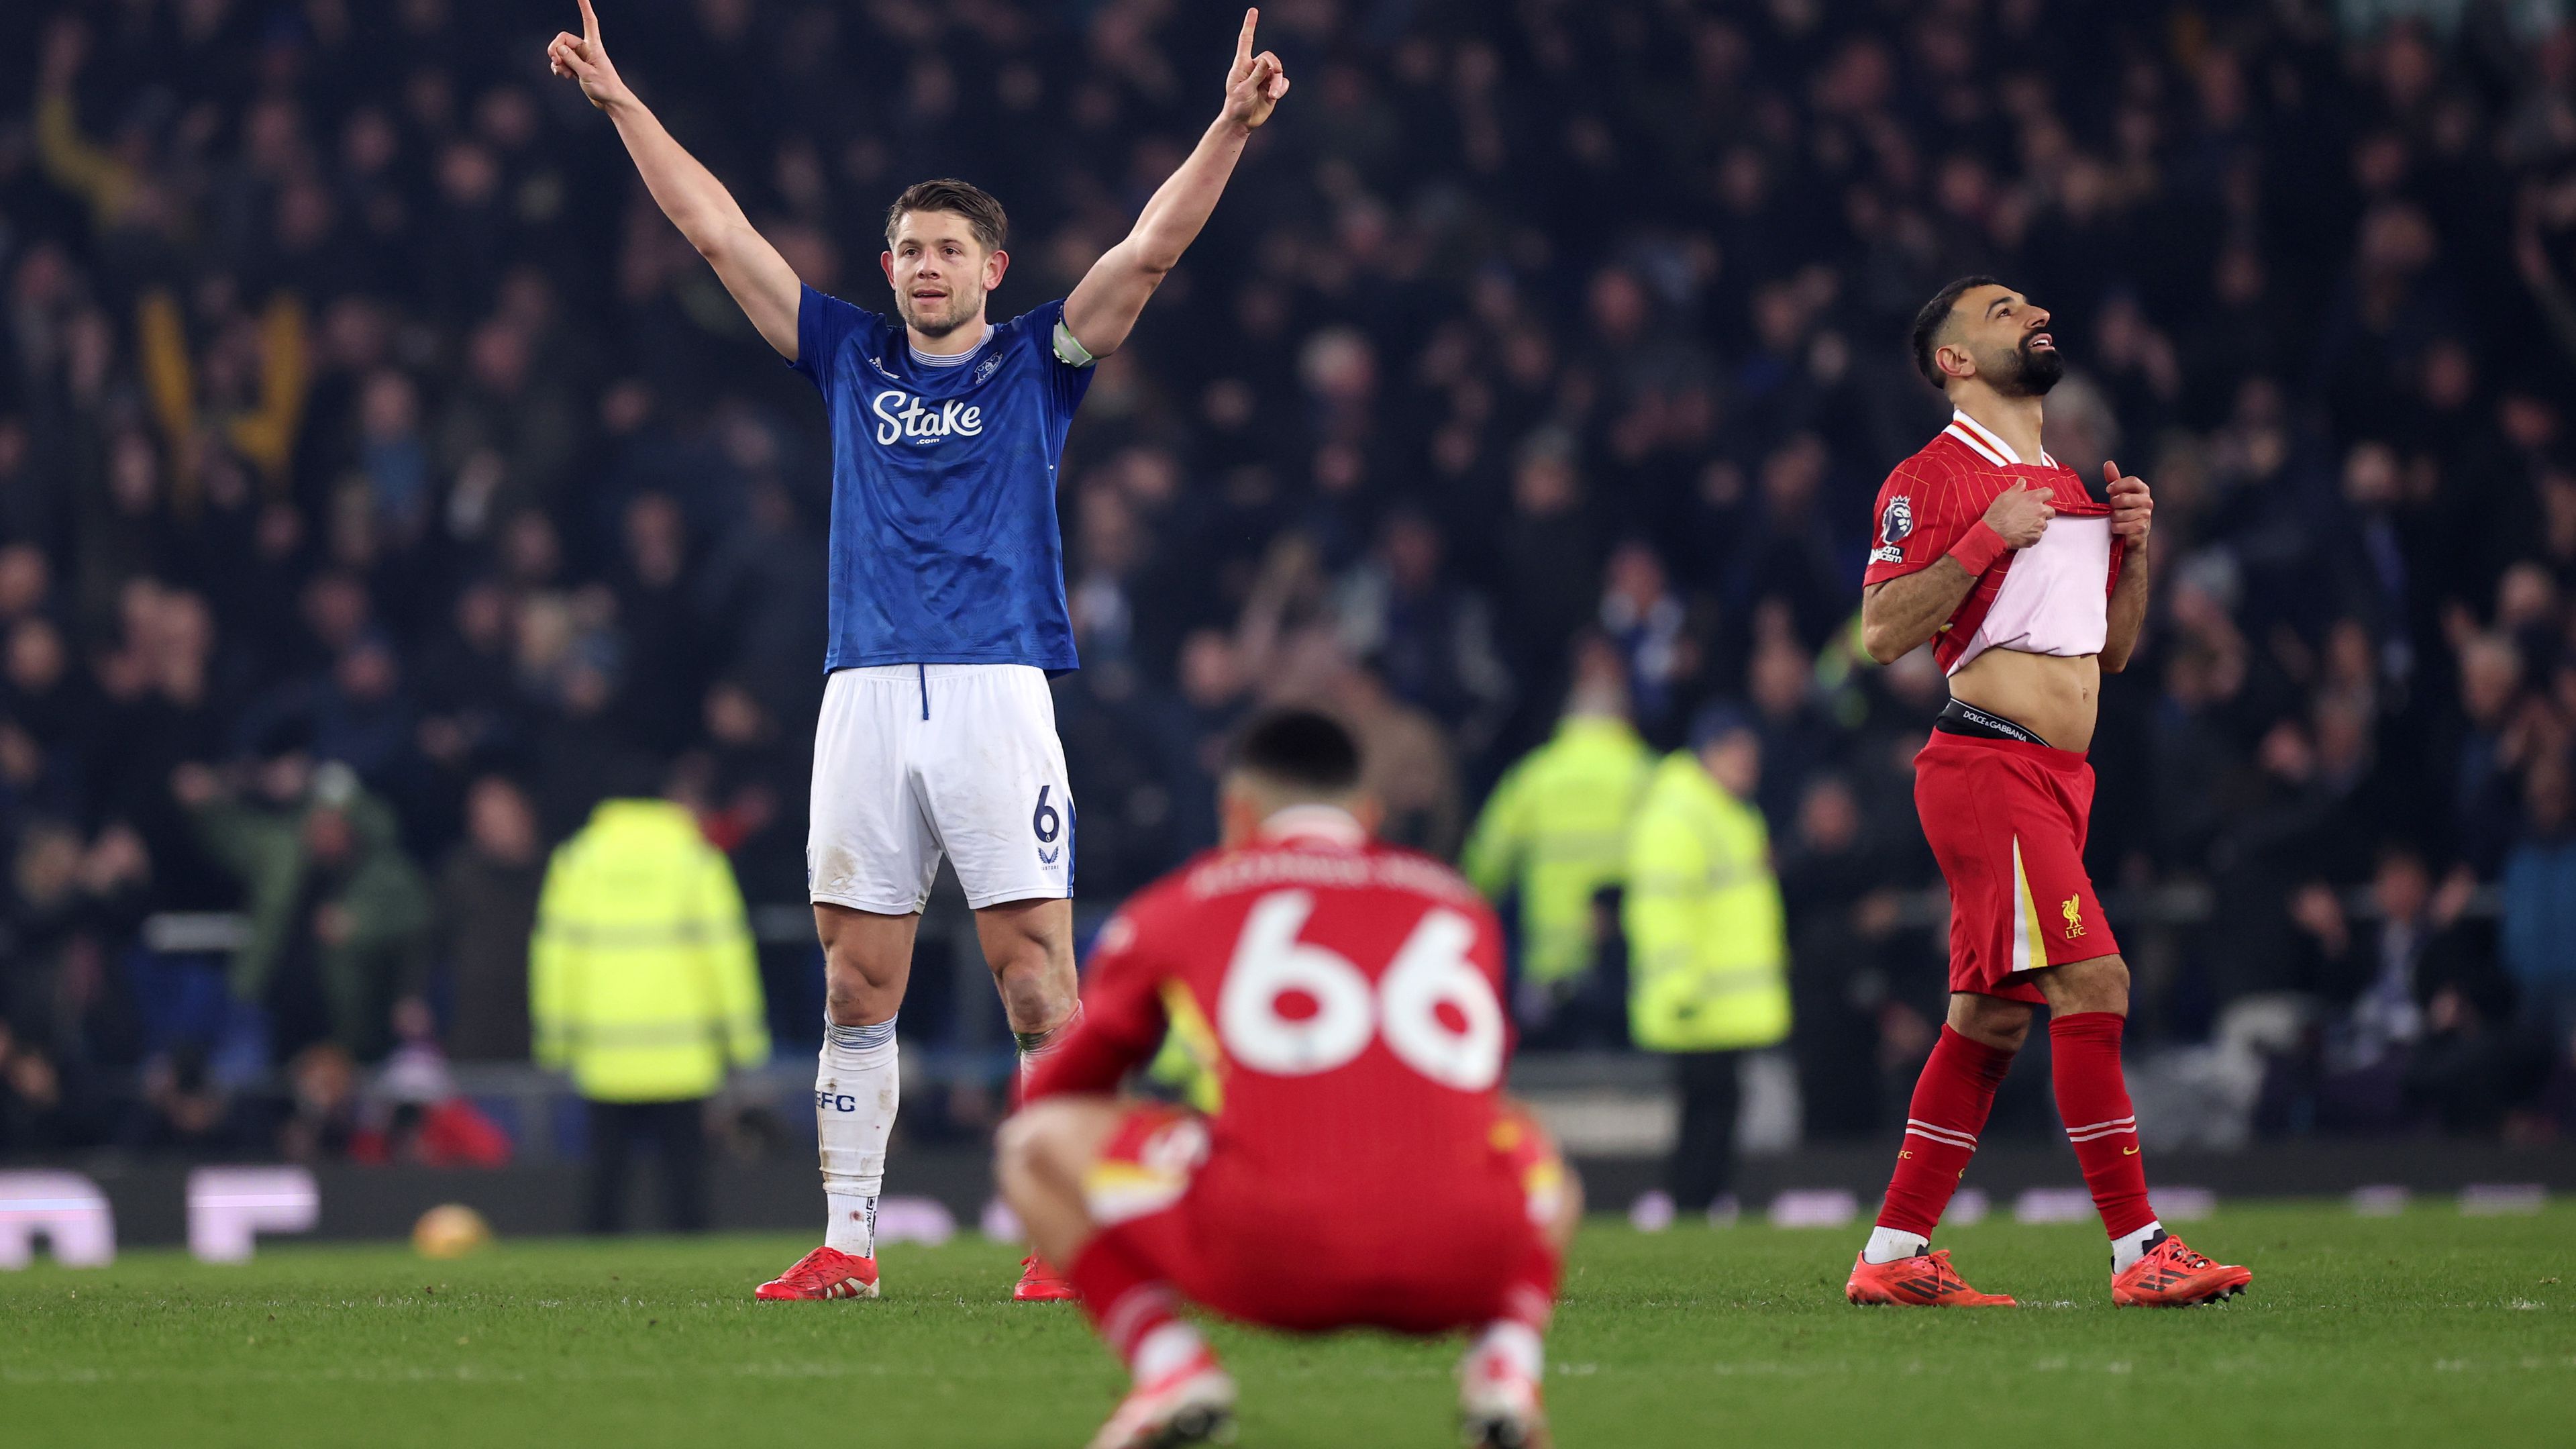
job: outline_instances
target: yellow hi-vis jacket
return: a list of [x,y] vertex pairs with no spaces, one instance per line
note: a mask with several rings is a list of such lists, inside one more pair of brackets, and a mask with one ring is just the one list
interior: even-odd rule
[[1551,984],[1578,978],[1596,963],[1592,898],[1623,879],[1628,831],[1638,799],[1654,766],[1650,750],[1626,721],[1606,716],[1574,715],[1563,720],[1550,740],[1523,757],[1505,773],[1478,818],[1461,860],[1463,872],[1490,899],[1518,888],[1523,978]]
[[1727,794],[1691,753],[1667,756],[1651,778],[1630,837],[1623,913],[1630,954],[1632,1035],[1638,1047],[1661,1051],[1701,1051],[1765,1047],[1783,1041],[1791,1023],[1784,908],[1771,866],[1766,826],[1756,806]]
[[531,950],[530,998],[537,1058],[542,1065],[570,1071],[583,1097],[606,1102],[676,1101],[711,1095],[723,1082],[728,1066],[750,1067],[766,1059],[769,1043],[753,945],[740,895],[726,858],[705,840],[684,807],[655,800],[619,799],[601,803],[582,829],[555,851],[544,883]]

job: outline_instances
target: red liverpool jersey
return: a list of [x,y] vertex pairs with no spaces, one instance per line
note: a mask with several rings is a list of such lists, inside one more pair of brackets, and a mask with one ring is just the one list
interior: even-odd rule
[[1346,813],[1302,806],[1276,816],[1257,843],[1206,854],[1139,894],[1104,928],[1090,963],[1081,1025],[1036,1067],[1025,1096],[1107,1091],[1159,1049],[1168,1025],[1215,1076],[1222,1097],[1210,1121],[1210,1155],[1193,1191],[1233,1199],[1267,1216],[1327,1212],[1336,1223],[1396,1228],[1488,1195],[1518,1207],[1519,1185],[1500,1170],[1492,1139],[1511,1029],[1501,1003],[1502,936],[1491,910],[1460,875],[1425,855],[1372,842]]
[[[1988,646],[2051,654],[2098,653],[2111,589],[2116,584],[2124,543],[2108,534],[2109,505],[2092,499],[2079,475],[2044,454],[2037,463],[2025,463],[1998,436],[1958,411],[1949,426],[1892,472],[1880,491],[1864,585],[1874,585],[1928,567],[1949,551],[2001,493],[2017,482],[2047,488],[2057,516],[2038,545],[2004,554],[1981,576],[1934,639],[1935,658],[1945,671],[1954,671]],[[2010,582],[2016,570],[2025,576],[2019,586]]]

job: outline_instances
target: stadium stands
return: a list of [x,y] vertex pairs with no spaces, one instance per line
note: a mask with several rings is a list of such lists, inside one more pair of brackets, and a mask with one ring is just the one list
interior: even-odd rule
[[[1327,702],[1364,734],[1399,839],[1454,853],[1486,788],[1553,725],[1579,631],[1606,632],[1625,662],[1642,731],[1668,748],[1703,703],[1740,698],[1766,739],[1763,797],[1790,906],[1804,1130],[1825,1139],[1884,1131],[1939,1018],[1938,878],[1913,818],[1906,762],[1941,695],[1928,658],[1870,667],[1849,636],[1875,485],[1942,417],[1900,345],[1912,308],[1953,274],[1994,271],[2056,310],[2072,376],[2050,401],[2051,450],[2089,474],[2110,455],[2157,486],[2159,593],[2142,658],[2106,684],[2093,862],[2139,977],[2137,1091],[2249,1134],[2426,1130],[2530,1137],[2576,1124],[2576,30],[2554,4],[1767,4],[1303,0],[1263,21],[1300,85],[1130,347],[1102,366],[1064,467],[1069,587],[1087,667],[1056,686],[1082,817],[1086,912],[1211,841],[1213,746],[1257,699]],[[500,0],[30,0],[0,17],[0,837],[11,863],[0,952],[0,1153],[347,1151],[346,1059],[525,1054],[510,973],[541,857],[614,781],[653,768],[694,808],[755,902],[790,907],[763,961],[781,1039],[810,1040],[820,987],[799,922],[806,755],[823,645],[822,417],[640,193],[610,134],[541,59],[562,15]],[[623,69],[816,285],[874,306],[881,209],[906,181],[957,173],[1013,207],[1016,260],[996,315],[1058,295],[1126,222],[1206,110],[1184,58],[1223,52],[1232,17],[1176,2],[701,0],[615,13]],[[999,1041],[974,992],[923,987],[904,1024],[950,1046]],[[945,1120],[972,1127],[991,1098],[965,1068]],[[2006,1093],[1995,1130],[2044,1125],[2044,1098]]]

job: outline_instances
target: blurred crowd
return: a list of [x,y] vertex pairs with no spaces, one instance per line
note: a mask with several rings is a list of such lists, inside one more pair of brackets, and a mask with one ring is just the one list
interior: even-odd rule
[[[2091,477],[2112,456],[2157,489],[2157,603],[2139,660],[2105,685],[2092,858],[2139,978],[2138,1041],[2254,1044],[2257,1129],[2551,1134],[2576,1111],[2576,29],[2556,0],[2163,3],[1276,0],[1261,26],[1299,84],[1129,346],[1100,367],[1063,470],[1069,590],[1086,667],[1055,686],[1082,819],[1087,912],[1211,841],[1221,743],[1257,701],[1318,700],[1356,725],[1397,839],[1453,854],[1503,770],[1554,731],[1582,651],[1614,658],[1622,712],[1660,749],[1714,701],[1750,718],[1788,915],[1810,1134],[1882,1129],[1939,1016],[1939,881],[1913,820],[1908,761],[1943,693],[1927,654],[1871,668],[1851,633],[1875,485],[1942,422],[1899,341],[1913,308],[1952,275],[1994,271],[2053,310],[2071,374],[2049,401],[2050,450]],[[32,0],[0,15],[0,835],[10,866],[0,965],[0,1152],[111,1143],[235,1149],[369,1131],[381,1152],[428,1152],[387,1070],[527,1056],[526,938],[548,851],[623,781],[650,778],[693,811],[754,902],[801,903],[805,767],[820,680],[827,461],[821,412],[642,193],[610,130],[541,59],[574,11],[496,0]],[[695,0],[603,8],[621,69],[811,283],[875,307],[881,209],[909,180],[964,175],[1013,208],[1015,260],[996,317],[1064,293],[1182,154],[1215,105],[1235,16],[1177,0]],[[781,1037],[812,1036],[810,953],[765,961]],[[1616,1013],[1537,1013],[1535,1039],[1615,1045]]]

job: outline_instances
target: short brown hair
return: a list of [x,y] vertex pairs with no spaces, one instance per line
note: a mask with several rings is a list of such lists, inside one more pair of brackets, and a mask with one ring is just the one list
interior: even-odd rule
[[893,246],[900,222],[907,213],[918,211],[944,211],[964,216],[977,240],[990,251],[1001,250],[1007,237],[1007,220],[1003,207],[993,196],[971,183],[959,179],[943,178],[920,182],[906,188],[893,203],[887,215],[885,231],[888,248]]

